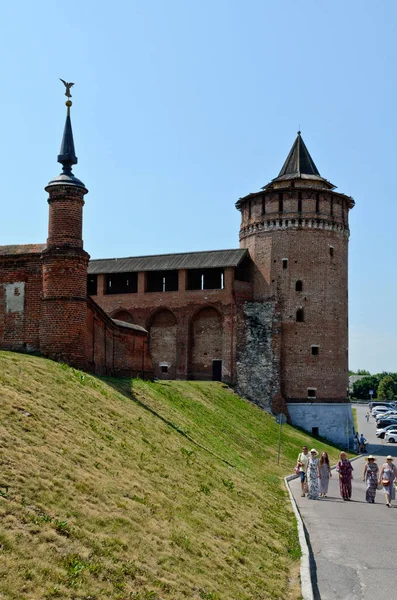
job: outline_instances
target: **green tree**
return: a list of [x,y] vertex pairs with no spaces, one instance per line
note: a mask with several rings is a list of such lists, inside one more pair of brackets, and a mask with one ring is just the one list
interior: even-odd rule
[[393,379],[392,375],[387,375],[382,378],[379,384],[377,397],[381,400],[391,400],[397,397],[397,382]]
[[367,376],[353,384],[353,390],[352,397],[359,399],[365,399],[370,398],[369,390],[373,390],[373,398],[377,398],[377,392],[379,383],[379,379],[377,375],[373,375],[371,376]]

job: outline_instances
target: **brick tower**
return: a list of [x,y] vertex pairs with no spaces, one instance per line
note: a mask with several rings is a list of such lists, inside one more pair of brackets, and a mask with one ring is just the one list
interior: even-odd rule
[[[61,174],[49,182],[45,189],[49,194],[49,228],[46,248],[43,253],[43,283],[42,314],[40,332],[40,348],[44,354],[58,360],[64,361],[78,368],[85,368],[87,361],[86,341],[87,323],[87,301],[86,286],[89,255],[83,250],[82,227],[84,196],[88,191],[82,182],[73,175],[72,168],[78,161],[75,153],[70,114],[71,100],[66,101],[67,113],[60,153],[57,160],[63,167]],[[66,95],[70,96],[69,88]]]
[[258,303],[274,300],[279,332],[279,391],[287,403],[292,422],[316,433],[335,439],[337,427],[343,431],[342,443],[346,443],[346,436],[350,436],[351,412],[347,400],[348,376],[348,248],[349,229],[348,222],[349,210],[355,205],[352,198],[335,191],[335,186],[321,176],[299,133],[278,176],[258,192],[240,199],[235,206],[241,211],[240,246],[248,249],[255,265],[254,280],[254,300]]

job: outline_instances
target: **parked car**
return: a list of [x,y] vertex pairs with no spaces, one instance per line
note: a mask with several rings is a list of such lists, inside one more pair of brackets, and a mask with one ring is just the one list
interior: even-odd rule
[[389,407],[383,406],[377,406],[379,407],[375,407],[372,411],[372,416],[376,416],[378,414],[385,413],[389,411],[390,409]]
[[387,432],[396,429],[397,425],[397,422],[396,424],[392,424],[381,428],[377,428],[376,431],[376,436],[381,439],[384,439],[386,431]]
[[378,406],[384,406],[393,407],[397,407],[397,401],[386,402],[382,401],[372,401],[367,405],[369,406],[369,410],[372,411],[372,409]]
[[397,442],[397,429],[393,429],[395,430],[390,430],[390,431],[386,433],[384,438],[386,442],[395,443]]
[[397,412],[393,411],[388,411],[384,413],[380,413],[375,416],[375,420],[377,421],[381,419],[393,418],[397,418]]
[[394,425],[396,425],[397,427],[397,419],[382,419],[378,421],[376,427],[379,429],[381,429],[387,426]]

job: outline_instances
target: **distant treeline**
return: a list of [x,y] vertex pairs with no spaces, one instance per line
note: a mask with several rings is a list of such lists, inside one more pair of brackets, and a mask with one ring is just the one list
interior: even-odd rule
[[368,372],[362,370],[354,373],[349,373],[352,375],[363,375],[363,378],[357,381],[353,385],[352,398],[361,399],[371,398],[370,390],[373,390],[373,399],[386,400],[390,400],[397,399],[397,373],[384,372],[372,375]]

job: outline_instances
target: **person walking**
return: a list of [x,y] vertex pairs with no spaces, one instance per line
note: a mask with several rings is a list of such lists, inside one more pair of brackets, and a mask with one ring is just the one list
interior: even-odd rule
[[321,455],[319,463],[319,487],[320,497],[326,497],[328,492],[329,480],[332,475],[329,460],[328,454],[324,451]]
[[319,479],[320,475],[319,468],[319,462],[318,455],[317,451],[313,448],[310,452],[310,457],[308,461],[307,470],[307,481],[308,489],[307,498],[310,499],[317,500],[319,497]]
[[301,490],[301,496],[304,497],[307,488],[306,475],[308,462],[309,458],[308,449],[307,445],[302,447],[302,452],[298,455],[297,464],[300,470]]
[[376,458],[370,454],[367,458],[367,463],[364,468],[363,475],[363,479],[366,483],[366,502],[371,503],[375,503],[375,498],[377,489],[378,481],[379,468],[376,462]]
[[366,445],[367,441],[363,434],[361,434],[359,442],[360,452],[361,453],[365,453],[366,451]]
[[393,462],[393,457],[390,455],[385,458],[387,462],[382,465],[379,475],[379,483],[381,483],[385,494],[386,504],[389,507],[391,507],[391,500],[395,500],[395,488],[394,483],[396,479],[397,473],[397,469]]
[[339,472],[340,494],[344,501],[350,501],[352,493],[352,483],[353,475],[352,477],[353,468],[350,462],[347,457],[346,453],[342,451],[340,454],[340,459],[337,465],[337,471]]

